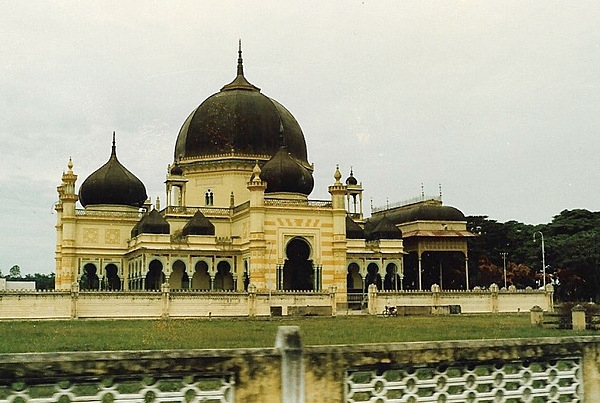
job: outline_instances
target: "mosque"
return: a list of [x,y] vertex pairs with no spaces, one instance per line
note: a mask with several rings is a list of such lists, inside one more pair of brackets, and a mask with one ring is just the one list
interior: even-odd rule
[[165,207],[157,200],[153,205],[148,198],[144,184],[118,160],[114,133],[108,161],[84,180],[78,189],[71,159],[58,187],[56,265],[56,290],[66,290],[78,283],[81,290],[156,290],[166,283],[173,290],[214,291],[218,290],[245,291],[251,284],[259,290],[316,292],[336,287],[338,304],[347,303],[353,293],[361,293],[372,283],[385,290],[428,289],[433,283],[468,289],[467,230],[465,216],[458,209],[443,205],[440,197],[420,198],[410,203],[372,210],[369,219],[363,213],[363,187],[351,169],[345,181],[338,167],[331,166],[333,183],[327,188],[330,196],[326,201],[309,199],[314,186],[313,165],[309,162],[306,141],[300,125],[288,109],[245,79],[240,45],[236,78],[201,103],[184,121],[176,140],[172,163],[167,167]]

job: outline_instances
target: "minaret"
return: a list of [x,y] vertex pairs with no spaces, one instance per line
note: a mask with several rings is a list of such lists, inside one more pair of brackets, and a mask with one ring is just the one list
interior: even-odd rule
[[55,207],[57,214],[57,223],[56,225],[57,235],[55,255],[56,265],[56,270],[55,289],[60,290],[67,290],[71,288],[73,282],[76,281],[76,261],[74,252],[75,242],[75,208],[78,197],[75,191],[75,183],[78,177],[72,172],[73,164],[70,157],[67,167],[68,171],[62,173],[62,183],[57,188],[59,200]]
[[265,213],[264,194],[268,184],[260,178],[261,170],[257,162],[254,167],[252,177],[247,183],[247,188],[250,192],[249,209],[249,219],[247,235],[249,239],[250,258],[248,262],[248,273],[251,283],[259,289],[267,290],[269,282],[269,263],[265,258],[270,255],[267,252],[267,245],[265,237]]
[[347,191],[347,187],[340,180],[342,176],[339,170],[339,166],[336,166],[334,177],[335,181],[333,185],[329,186],[328,190],[331,195],[332,205],[332,218],[333,222],[332,235],[332,255],[333,253],[332,265],[327,268],[323,267],[323,276],[333,278],[333,285],[337,287],[336,302],[342,305],[347,304],[347,298],[346,289],[347,285],[346,278],[346,255],[347,251],[346,230],[346,219],[345,196]]

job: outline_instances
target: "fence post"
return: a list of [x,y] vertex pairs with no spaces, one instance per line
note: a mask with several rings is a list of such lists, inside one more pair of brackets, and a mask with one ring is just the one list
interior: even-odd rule
[[79,283],[74,281],[71,285],[71,294],[70,292],[71,300],[71,307],[70,318],[73,319],[77,319],[78,317],[77,307],[79,291]]
[[499,312],[498,299],[499,288],[497,284],[493,283],[492,283],[489,288],[490,292],[491,304],[491,309],[492,313],[497,313]]
[[164,282],[161,287],[162,295],[162,313],[161,317],[166,320],[170,315],[170,311],[169,313],[170,307],[169,301],[170,299],[170,288],[169,283]]
[[572,308],[572,324],[573,330],[585,330],[586,328],[585,308],[584,307],[580,305],[576,305],[576,306]]
[[257,288],[255,284],[250,284],[248,287],[248,313],[249,317],[255,317],[256,315],[256,298]]
[[370,284],[368,287],[368,311],[370,315],[377,315],[377,302],[376,304],[378,289],[377,291],[377,286],[374,284]]
[[437,314],[439,310],[440,300],[440,294],[441,288],[438,284],[434,284],[431,286],[432,298],[432,304],[431,313],[433,314]]
[[275,347],[281,351],[281,383],[282,403],[305,403],[305,389],[302,343],[298,326],[280,326],[277,333]]
[[336,286],[331,286],[329,289],[331,307],[332,311],[331,312],[332,316],[336,316],[337,314],[337,304],[336,300],[337,288]]
[[543,324],[543,309],[540,307],[536,305],[536,306],[532,307],[530,311],[531,323],[532,325],[541,327]]
[[549,312],[553,312],[554,310],[553,300],[554,288],[552,284],[547,284],[544,291],[545,291],[546,302],[547,304],[547,309]]

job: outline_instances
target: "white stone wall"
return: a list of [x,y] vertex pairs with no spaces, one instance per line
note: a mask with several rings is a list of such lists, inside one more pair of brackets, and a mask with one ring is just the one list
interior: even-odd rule
[[335,315],[335,292],[308,293],[272,293],[200,292],[196,293],[180,292],[91,292],[32,292],[28,293],[18,292],[7,292],[0,294],[0,319],[28,319],[107,318],[190,318],[264,316],[270,316],[272,306],[282,306],[282,315],[287,315],[289,307],[331,307],[331,312]]
[[512,292],[503,291],[495,292],[488,290],[474,290],[472,291],[444,291],[436,292],[414,291],[369,293],[369,313],[374,314],[381,314],[386,306],[437,306],[460,305],[462,313],[527,312],[536,305],[547,311],[552,311],[552,291],[534,290],[520,290]]
[[14,292],[1,293],[0,304],[0,319],[65,319],[71,317],[71,293],[46,292],[22,293]]

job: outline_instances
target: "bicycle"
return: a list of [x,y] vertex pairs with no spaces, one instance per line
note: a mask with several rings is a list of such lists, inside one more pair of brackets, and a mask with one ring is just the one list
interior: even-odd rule
[[398,313],[395,306],[385,306],[385,308],[382,314],[383,314],[384,317],[397,316],[398,314]]

